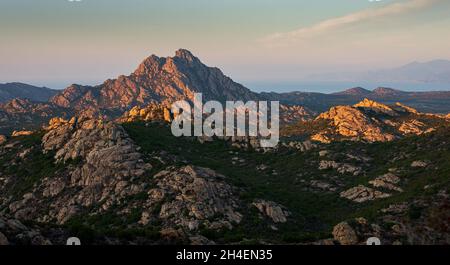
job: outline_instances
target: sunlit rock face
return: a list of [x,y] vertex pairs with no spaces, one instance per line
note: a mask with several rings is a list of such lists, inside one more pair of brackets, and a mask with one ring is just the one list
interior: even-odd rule
[[151,103],[145,107],[141,107],[135,106],[129,111],[125,112],[118,120],[120,122],[147,121],[155,121],[170,122],[173,120],[173,116],[171,113],[170,108],[162,104]]
[[202,93],[205,100],[241,100],[245,101],[257,99],[258,95],[227,77],[217,68],[206,66],[196,57],[186,50],[181,49],[176,52],[174,57],[161,58],[153,55],[145,59],[134,72],[127,76],[120,76],[116,79],[111,79],[98,86],[93,87],[76,85],[72,85],[52,98],[51,102],[59,106],[74,108],[79,111],[87,107],[93,107],[99,110],[127,110],[134,106],[145,106],[152,102],[165,103],[171,103],[178,100],[193,99],[194,93]]
[[445,120],[444,116],[425,114],[420,113],[416,110],[403,104],[397,103],[394,105],[385,105],[365,98],[364,100],[352,106],[337,106],[333,107],[328,111],[321,114],[316,118],[316,121],[328,121],[328,127],[312,135],[311,140],[318,141],[324,143],[329,143],[335,140],[360,140],[370,142],[382,142],[391,141],[400,137],[411,134],[418,135],[429,133],[435,131],[434,124],[435,120]]

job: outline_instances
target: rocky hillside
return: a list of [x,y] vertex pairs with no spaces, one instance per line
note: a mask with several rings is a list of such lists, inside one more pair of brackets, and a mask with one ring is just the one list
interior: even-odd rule
[[[429,132],[418,135],[414,133],[386,142],[335,141],[328,144],[304,142],[291,138],[283,139],[279,147],[271,151],[243,148],[241,144],[224,140],[197,141],[193,138],[174,138],[167,123],[150,121],[164,120],[164,108],[155,104],[153,109],[147,108],[132,111],[123,125],[109,121],[81,117],[68,120],[57,118],[51,120],[44,130],[7,139],[0,147],[0,241],[12,244],[61,244],[68,235],[77,235],[87,244],[140,244],[175,243],[197,244],[294,243],[329,244],[362,244],[367,236],[378,236],[387,244],[422,244],[449,243],[448,223],[444,221],[448,206],[449,178],[448,124],[444,123]],[[350,109],[390,117],[415,112],[405,106],[390,106],[364,101]],[[335,122],[331,111],[316,121]]]
[[374,142],[381,141],[391,141],[409,135],[420,135],[430,133],[443,124],[448,122],[447,116],[421,113],[414,109],[400,103],[393,105],[387,105],[367,99],[364,100],[352,106],[339,106],[333,107],[328,111],[321,114],[313,121],[309,121],[294,125],[284,130],[287,135],[305,135],[309,134],[313,140],[325,143],[329,143],[333,141],[346,140]]
[[[151,103],[144,107],[135,106],[131,110],[127,111],[120,117],[116,121],[120,122],[149,121],[156,121],[171,122],[174,118],[169,106],[165,104]],[[296,106],[280,105],[280,122],[281,126],[283,126],[313,119],[315,115],[315,113],[306,108],[300,106]]]
[[0,134],[10,135],[14,130],[32,130],[39,129],[41,125],[46,123],[53,117],[61,116],[62,117],[67,117],[72,115],[72,110],[63,108],[47,103],[43,103],[33,102],[27,99],[22,99],[18,98],[4,103],[0,103]]
[[[157,222],[158,240],[151,238],[143,238],[144,242],[168,241],[173,240],[195,243],[209,243],[208,239],[200,234],[200,230],[229,230],[241,222],[243,216],[240,212],[244,204],[239,198],[240,189],[224,181],[227,177],[209,169],[188,164],[183,166],[169,165],[162,167],[163,158],[158,158],[156,167],[139,152],[139,148],[120,125],[100,120],[84,118],[73,118],[69,120],[54,117],[42,133],[23,136],[10,140],[1,147],[1,155],[3,163],[2,170],[0,204],[5,212],[18,220],[43,224],[54,224],[70,228],[81,217],[89,214],[93,219],[110,217],[118,220],[105,225],[112,231],[119,229],[139,229],[143,231],[152,230]],[[266,206],[266,201],[258,201],[253,207],[258,207],[277,222],[286,222],[283,211],[273,213],[270,207],[280,207],[273,202]],[[18,165],[29,162],[29,166],[18,171],[11,165]],[[98,225],[95,229],[107,229]],[[119,242],[124,238],[118,238]]]
[[44,87],[38,87],[25,84],[21,83],[8,83],[4,84],[0,84],[0,103],[6,102],[16,98],[28,99],[32,101],[41,102],[46,102],[53,96],[58,93],[58,91]]

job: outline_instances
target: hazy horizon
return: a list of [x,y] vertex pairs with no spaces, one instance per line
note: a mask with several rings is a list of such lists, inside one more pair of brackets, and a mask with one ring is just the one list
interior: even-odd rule
[[[419,92],[442,91],[450,91],[450,83],[420,84],[422,83],[388,83],[380,82],[382,83],[362,82],[347,82],[337,81],[333,82],[327,81],[319,82],[321,81],[264,81],[248,81],[240,82],[237,80],[233,80],[243,85],[254,92],[277,92],[281,93],[290,92],[306,92],[331,93],[339,92],[356,87],[361,87],[369,90],[373,90],[379,87],[385,87],[410,92]],[[24,83],[30,85],[41,87],[45,87],[57,90],[62,90],[73,84],[93,86],[99,85],[103,82],[95,83],[82,83],[72,82],[62,87],[54,86],[41,83],[31,83],[23,82],[20,80],[14,80],[16,81],[0,82],[0,84],[11,83]]]

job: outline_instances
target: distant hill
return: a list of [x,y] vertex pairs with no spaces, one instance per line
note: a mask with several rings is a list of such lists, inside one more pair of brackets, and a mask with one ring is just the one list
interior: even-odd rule
[[370,82],[385,83],[389,82],[394,83],[450,83],[450,60],[434,60],[427,62],[413,62],[396,68],[376,70],[365,72],[338,72],[312,75],[306,78],[309,80],[332,81]]
[[361,87],[354,87],[356,88],[351,88],[344,91],[338,92],[333,94],[337,95],[339,95],[360,96],[369,95],[373,92],[371,91]]
[[408,135],[423,135],[434,131],[446,122],[446,117],[442,115],[434,115],[427,113],[421,113],[410,107],[400,103],[390,105],[386,105],[366,98],[366,99],[353,105],[341,105],[332,107],[312,121],[301,122],[285,129],[284,132],[289,135],[296,135],[301,136],[310,135],[312,140],[324,143],[330,143],[334,141],[347,140],[354,140],[370,142],[381,142],[390,141],[401,138]]
[[398,102],[411,106],[423,112],[436,113],[450,113],[450,91],[411,92],[402,91],[391,88],[379,87],[372,91],[359,87],[357,88],[352,88],[339,92],[331,94],[302,92],[277,93],[273,92],[268,93],[264,92],[259,95],[268,100],[279,100],[281,103],[291,105],[301,105],[315,111],[324,111],[333,106],[340,105],[352,105],[366,98],[386,104],[394,104]]
[[44,87],[38,87],[26,84],[16,82],[12,83],[0,84],[0,103],[8,101],[17,98],[30,99],[28,100],[39,102],[46,102],[50,98],[58,93],[59,91]]

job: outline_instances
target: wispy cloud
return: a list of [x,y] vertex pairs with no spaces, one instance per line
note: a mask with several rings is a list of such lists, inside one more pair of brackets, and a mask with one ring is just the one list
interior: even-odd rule
[[298,42],[303,40],[309,38],[332,31],[337,29],[356,24],[361,23],[375,19],[380,18],[403,14],[422,9],[434,5],[442,0],[407,0],[409,1],[393,3],[381,7],[360,11],[343,16],[325,20],[311,26],[303,27],[293,31],[281,33],[276,33],[268,36],[262,39],[263,42],[270,45],[285,45]]

